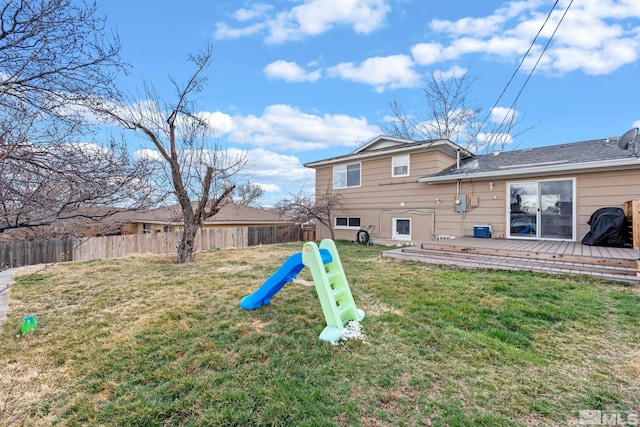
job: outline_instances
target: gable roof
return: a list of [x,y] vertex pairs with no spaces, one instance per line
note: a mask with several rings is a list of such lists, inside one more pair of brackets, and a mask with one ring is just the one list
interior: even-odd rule
[[[625,150],[617,146],[617,138],[600,139],[512,151],[495,154],[479,155],[462,160],[459,168],[452,166],[440,172],[420,178],[419,182],[433,183],[455,181],[461,179],[472,179],[508,177],[541,176],[573,171],[585,172],[590,171],[632,168],[640,168],[640,158],[634,151],[633,147]],[[636,147],[640,141],[636,138]]]
[[459,151],[462,159],[473,155],[470,152],[449,140],[443,139],[417,141],[384,136],[378,136],[363,146],[358,148],[349,154],[307,163],[304,164],[305,167],[313,168],[342,163],[349,161],[369,159],[387,156],[395,154],[404,154],[421,151],[438,150],[454,158]]
[[381,135],[379,135],[360,147],[353,151],[351,154],[354,154],[366,151],[371,151],[379,149],[392,148],[397,148],[411,144],[415,143],[417,141],[412,140],[393,137]]

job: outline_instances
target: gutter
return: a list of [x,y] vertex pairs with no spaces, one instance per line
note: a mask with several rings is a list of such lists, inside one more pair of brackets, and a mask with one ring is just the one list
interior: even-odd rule
[[574,171],[585,172],[591,172],[598,171],[602,169],[614,170],[619,169],[627,169],[635,167],[640,167],[640,159],[636,158],[631,159],[618,159],[595,162],[562,165],[562,168],[558,168],[558,164],[545,166],[527,168],[514,170],[510,168],[505,168],[505,170],[497,170],[485,172],[468,173],[470,172],[438,176],[428,176],[419,178],[417,182],[426,183],[439,183],[454,182],[465,179],[471,179],[521,177],[535,175],[542,175],[561,174]]

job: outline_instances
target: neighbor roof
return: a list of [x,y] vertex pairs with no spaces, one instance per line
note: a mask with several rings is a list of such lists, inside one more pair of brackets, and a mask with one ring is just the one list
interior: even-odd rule
[[[206,220],[204,224],[216,224],[220,225],[239,224],[272,224],[293,223],[293,219],[270,210],[245,206],[228,202],[223,205],[218,213],[214,216]],[[172,205],[145,212],[128,212],[122,216],[118,216],[118,219],[134,223],[152,223],[161,224],[178,223],[182,221],[182,215],[180,205]]]
[[[622,149],[617,146],[618,138],[601,139],[534,148],[492,154],[480,155],[465,159],[461,163],[459,168],[452,166],[440,172],[420,178],[418,182],[434,183],[455,181],[461,179],[474,179],[500,177],[530,176],[535,175],[539,176],[572,171],[592,171],[606,169],[619,169],[640,167],[640,159],[632,146],[628,149]],[[637,138],[636,145],[640,142]]]

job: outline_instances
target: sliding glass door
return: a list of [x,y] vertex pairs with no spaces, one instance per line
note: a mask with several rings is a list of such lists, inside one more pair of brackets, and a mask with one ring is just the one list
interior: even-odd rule
[[575,182],[572,178],[563,180],[547,180],[524,182],[508,183],[510,202],[508,209],[508,216],[509,224],[507,237],[516,238],[575,240],[575,209],[574,204]]

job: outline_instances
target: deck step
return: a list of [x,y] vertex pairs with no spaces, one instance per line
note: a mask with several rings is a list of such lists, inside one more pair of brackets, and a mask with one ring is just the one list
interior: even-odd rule
[[403,260],[420,262],[428,264],[455,266],[462,268],[479,269],[490,269],[520,271],[531,271],[558,274],[585,275],[598,278],[635,284],[640,284],[636,275],[636,269],[625,264],[619,265],[615,263],[606,263],[599,259],[593,259],[585,258],[568,260],[564,259],[538,259],[530,257],[517,256],[515,253],[510,256],[481,253],[475,253],[468,251],[450,251],[439,249],[428,249],[417,247],[406,247],[383,252],[381,256]]

